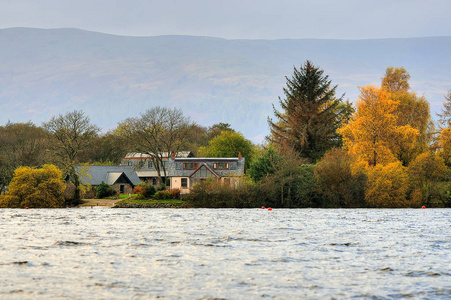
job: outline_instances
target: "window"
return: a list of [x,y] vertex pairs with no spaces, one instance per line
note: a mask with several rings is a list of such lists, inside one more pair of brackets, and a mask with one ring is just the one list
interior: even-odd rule
[[183,169],[197,169],[198,165],[198,163],[183,163]]
[[214,163],[213,165],[214,169],[229,169],[229,163],[221,162],[219,163]]
[[153,162],[152,161],[148,161],[148,168],[153,168]]
[[128,166],[134,166],[134,162],[132,161],[128,161]]
[[163,161],[162,164],[165,169],[168,167],[168,161]]
[[181,187],[183,188],[187,188],[188,186],[188,178],[181,178]]

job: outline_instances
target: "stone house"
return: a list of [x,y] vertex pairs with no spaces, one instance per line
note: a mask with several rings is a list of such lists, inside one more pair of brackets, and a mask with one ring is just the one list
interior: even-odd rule
[[76,168],[76,170],[80,177],[80,181],[85,185],[90,185],[91,187],[95,187],[99,185],[103,182],[107,183],[110,186],[117,192],[121,194],[127,194],[132,192],[135,186],[141,182],[135,171],[133,167],[117,166],[80,166]]

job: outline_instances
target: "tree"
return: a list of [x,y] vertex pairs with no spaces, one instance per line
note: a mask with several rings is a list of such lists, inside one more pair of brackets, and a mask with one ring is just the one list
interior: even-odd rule
[[373,86],[365,86],[361,88],[361,93],[356,105],[357,109],[353,119],[338,130],[343,137],[344,145],[352,154],[357,155],[361,159],[368,162],[369,165],[375,166],[380,163],[385,164],[395,162],[400,151],[400,145],[413,147],[414,143],[414,139],[418,134],[418,130],[413,128],[409,125],[399,126],[396,111],[399,103],[394,101],[390,98],[390,94]]
[[159,106],[148,110],[139,117],[135,118],[129,118],[118,125],[116,132],[126,139],[130,145],[130,149],[137,152],[147,154],[151,157],[158,175],[159,185],[164,181],[161,179],[166,177],[167,171],[163,163],[163,157],[179,152],[184,145],[187,139],[187,134],[191,124],[188,118],[184,116],[181,110],[164,108]]
[[36,208],[46,208],[63,207],[64,203],[63,195],[65,188],[65,184],[62,178],[62,172],[55,165],[45,165],[40,169],[35,169],[28,167],[20,167],[15,170],[13,178],[6,193],[0,196],[0,207],[19,208],[31,207]]
[[391,67],[387,67],[385,75],[382,80],[382,87],[385,91],[390,92],[408,91],[410,88],[409,81],[411,77],[404,67],[397,68]]
[[79,162],[79,157],[82,151],[89,148],[88,146],[97,135],[100,129],[96,126],[91,124],[89,117],[85,116],[83,111],[74,111],[56,117],[52,117],[49,121],[43,124],[43,127],[49,134],[50,143],[53,156],[52,157],[56,164],[61,166],[64,174],[75,187],[75,191],[73,199],[68,199],[67,205],[71,206],[79,204],[81,200],[80,194],[81,190],[79,176],[74,168]]
[[438,114],[436,115],[440,117],[439,121],[441,125],[447,127],[451,127],[451,89],[445,96],[445,102],[443,103],[444,109],[442,109],[442,113],[440,114]]
[[417,129],[419,134],[414,139],[414,144],[409,143],[405,146],[402,142],[405,140],[398,140],[400,150],[397,157],[406,166],[418,155],[426,151],[431,140],[432,135],[431,130],[433,123],[430,114],[429,104],[424,96],[418,97],[415,92],[409,92],[410,86],[408,81],[411,75],[406,71],[404,67],[398,68],[390,67],[386,69],[385,77],[382,80],[381,89],[390,94],[390,99],[398,103],[395,113],[397,117],[397,126],[403,126],[410,125],[412,128]]
[[212,139],[209,143],[207,147],[198,149],[201,156],[212,157],[238,157],[240,151],[245,160],[245,167],[248,168],[253,157],[254,152],[254,148],[251,142],[244,137],[241,133],[232,131],[231,130],[221,131],[221,134]]
[[372,207],[379,207],[396,208],[414,206],[418,206],[414,203],[409,202],[407,198],[408,184],[408,174],[406,169],[399,161],[384,165],[379,165],[368,169],[368,182],[365,194],[365,199],[368,205]]
[[323,75],[324,71],[313,65],[310,61],[307,61],[299,70],[294,67],[294,73],[291,79],[286,77],[287,83],[284,89],[285,99],[278,98],[282,111],[279,111],[273,106],[275,116],[277,120],[273,123],[272,119],[268,119],[271,133],[268,139],[283,150],[288,151],[293,151],[312,161],[316,161],[329,149],[340,144],[336,130],[338,128],[340,118],[336,116],[338,111],[337,107],[342,101],[343,96],[339,98],[334,97],[337,86],[331,87],[331,83],[327,75]]
[[442,129],[440,133],[439,140],[441,150],[440,155],[443,157],[444,161],[447,166],[451,166],[451,127],[447,127],[447,128]]
[[419,204],[422,203],[429,207],[431,200],[431,192],[436,186],[438,182],[446,180],[449,175],[449,171],[445,164],[445,162],[443,158],[431,152],[425,152],[417,157],[408,167],[408,169],[410,184],[413,190],[413,195],[415,195],[419,198],[413,200]]
[[367,179],[366,173],[364,167],[358,162],[357,158],[341,148],[335,148],[328,151],[319,162],[315,165],[314,172],[316,183],[316,187],[319,193],[325,197],[323,206],[328,207],[361,207],[365,205],[364,198],[364,191]]
[[268,148],[264,153],[259,156],[254,158],[251,163],[248,172],[249,176],[256,182],[260,181],[267,176],[272,175],[275,171],[275,166],[279,160],[279,155],[270,144]]
[[32,167],[41,166],[44,162],[46,158],[46,143],[44,130],[30,122],[26,123],[8,123],[4,126],[0,126],[0,193],[2,193],[11,180],[15,169],[16,169],[20,166],[28,166]]

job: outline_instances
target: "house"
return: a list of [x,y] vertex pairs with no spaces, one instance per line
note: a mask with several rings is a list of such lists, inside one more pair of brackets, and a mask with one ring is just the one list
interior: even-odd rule
[[172,189],[180,189],[181,193],[188,193],[190,189],[197,184],[208,179],[212,179],[225,184],[238,185],[240,178],[244,175],[245,169],[245,160],[240,153],[238,157],[232,158],[178,158],[174,157],[169,161],[170,187]]
[[[169,185],[170,189],[180,189],[181,193],[188,193],[190,188],[199,183],[210,178],[217,181],[227,184],[237,185],[240,179],[245,174],[245,160],[240,153],[238,157],[226,158],[202,158],[194,157],[193,153],[188,151],[184,151],[177,154],[173,153],[171,157],[167,157],[167,153],[164,153],[163,163],[166,170],[166,176],[169,180]],[[126,167],[133,167],[140,180],[155,185],[158,177],[157,170],[155,169],[151,155],[140,153],[130,153],[121,161],[121,166]]]
[[80,181],[84,184],[88,184],[94,187],[99,185],[104,182],[111,186],[115,191],[122,194],[126,194],[131,193],[135,186],[141,182],[135,171],[132,167],[118,166],[80,166],[76,168],[76,170],[80,177]]
[[[158,173],[154,165],[154,162],[151,155],[144,153],[131,152],[127,154],[121,161],[121,166],[128,166],[133,168],[140,179],[141,180],[153,185],[157,185]],[[166,173],[167,177],[170,177],[169,171],[169,156],[167,152],[162,152],[158,154],[162,159],[164,168],[166,169]],[[189,151],[181,151],[176,153],[176,157],[183,158],[194,157],[193,153]],[[161,176],[165,176],[162,170],[161,172]]]

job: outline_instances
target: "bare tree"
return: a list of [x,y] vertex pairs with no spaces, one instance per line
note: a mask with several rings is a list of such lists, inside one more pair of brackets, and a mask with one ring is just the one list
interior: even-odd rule
[[170,156],[172,152],[176,153],[180,151],[187,138],[187,133],[191,124],[189,118],[185,117],[180,109],[171,109],[157,106],[148,110],[139,117],[133,118],[129,118],[119,124],[117,131],[122,136],[130,143],[132,149],[137,152],[146,154],[150,156],[154,164],[158,176],[159,184],[162,184],[162,178],[167,176],[167,171],[163,163],[163,157]]
[[85,116],[83,111],[74,111],[56,117],[52,117],[49,121],[43,124],[43,128],[49,133],[49,139],[51,140],[50,147],[52,154],[52,160],[61,167],[64,173],[75,186],[75,193],[71,203],[65,203],[69,205],[75,205],[79,203],[81,199],[80,194],[80,182],[79,177],[75,170],[75,166],[79,163],[78,159],[79,155],[89,144],[93,137],[97,135],[100,129],[96,126],[91,124],[89,117]]

